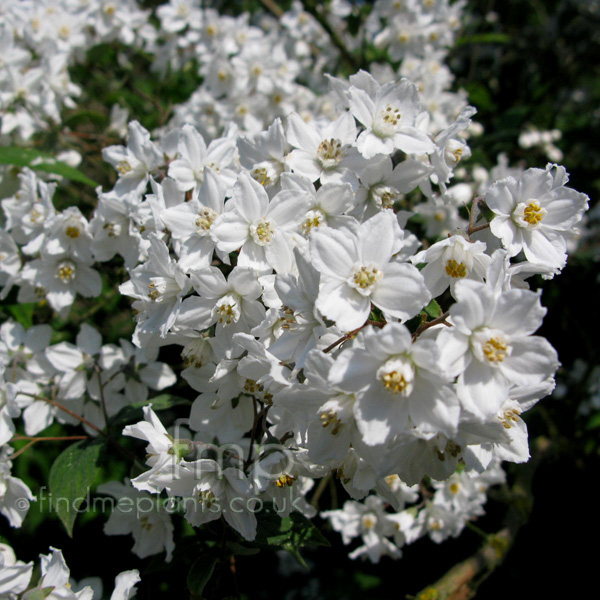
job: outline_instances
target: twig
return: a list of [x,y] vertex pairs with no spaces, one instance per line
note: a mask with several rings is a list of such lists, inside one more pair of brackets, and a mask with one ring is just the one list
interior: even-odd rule
[[280,7],[272,0],[260,0],[261,4],[277,18],[281,18],[284,14],[284,10]]
[[333,44],[337,47],[347,64],[356,71],[360,70],[360,65],[356,58],[349,52],[342,39],[339,35],[331,26],[324,15],[317,8],[317,3],[312,0],[302,0],[303,8],[316,19],[329,36]]
[[332,473],[331,472],[325,476],[321,479],[317,488],[311,500],[311,504],[314,508],[318,508],[318,503],[320,498],[327,486],[331,477]]
[[450,314],[448,310],[444,314],[437,318],[432,320],[433,321],[426,322],[419,326],[413,335],[413,340],[417,338],[422,332],[431,327],[435,325],[442,324],[447,325],[445,326],[452,327],[446,320]]
[[471,209],[469,213],[469,225],[468,232],[469,238],[473,233],[489,228],[489,222],[479,226],[475,226],[477,215],[477,211],[478,205],[482,198],[480,197],[475,197],[473,201]]
[[371,325],[377,327],[382,328],[387,324],[384,322],[375,321],[368,319],[363,325],[356,329],[349,332],[334,342],[322,351],[323,353],[327,353],[334,349],[339,345],[352,338],[360,331],[368,325]]
[[502,564],[515,540],[517,534],[521,527],[527,523],[533,506],[532,480],[537,466],[549,452],[551,446],[546,438],[537,438],[534,455],[528,464],[522,467],[511,490],[510,505],[502,529],[496,533],[486,536],[486,541],[476,553],[453,567],[437,582],[427,587],[415,596],[416,600],[467,600],[474,598],[480,585],[498,567]]
[[15,435],[12,439],[16,441],[23,440],[30,440],[26,445],[10,456],[11,460],[17,457],[28,449],[36,443],[42,441],[56,441],[75,440],[79,440],[88,439],[88,436],[64,436],[42,437],[33,437],[29,436]]

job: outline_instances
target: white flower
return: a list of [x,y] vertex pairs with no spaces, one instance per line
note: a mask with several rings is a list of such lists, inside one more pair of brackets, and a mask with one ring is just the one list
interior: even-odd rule
[[452,293],[456,282],[466,278],[483,281],[491,258],[485,254],[486,244],[480,241],[471,242],[460,235],[454,235],[431,246],[426,250],[420,252],[411,258],[411,262],[416,265],[420,263],[428,263],[421,272],[427,287],[434,298],[438,297],[450,286]]
[[356,422],[365,444],[371,446],[383,444],[414,426],[430,433],[442,432],[449,436],[456,430],[459,416],[458,400],[449,385],[449,379],[439,368],[439,350],[432,340],[418,339],[413,343],[408,329],[403,324],[391,323],[380,329],[371,328],[364,334],[359,334],[364,346],[356,346],[342,351],[331,368],[329,379],[330,383],[345,391],[356,393],[357,399],[353,409]]
[[393,213],[386,211],[374,216],[353,231],[324,228],[314,229],[309,239],[311,258],[314,266],[321,274],[320,292],[315,305],[323,316],[334,321],[341,330],[350,331],[363,325],[369,316],[372,303],[389,316],[401,319],[411,318],[431,299],[419,270],[410,265],[393,261],[391,257],[401,249],[403,234]]
[[124,484],[114,481],[102,484],[97,489],[97,493],[110,495],[117,500],[104,527],[104,534],[109,535],[124,535],[131,534],[135,542],[131,551],[141,558],[161,553],[166,552],[165,562],[170,562],[175,545],[173,539],[173,526],[169,513],[161,507],[160,500],[133,488],[127,478]]
[[358,137],[357,146],[362,155],[369,160],[377,154],[390,154],[395,150],[401,150],[408,154],[429,154],[435,150],[435,144],[421,128],[423,117],[417,87],[407,79],[403,79],[399,82],[390,82],[380,86],[369,74],[361,72],[367,80],[367,90],[352,85],[349,90],[350,112],[365,126],[365,130]]
[[557,272],[564,267],[567,257],[567,240],[577,233],[574,227],[582,218],[588,207],[589,200],[587,196],[565,186],[568,181],[568,175],[563,167],[549,164],[545,169],[529,169],[523,173],[519,180],[509,177],[498,181],[487,190],[485,200],[488,206],[496,215],[490,224],[491,232],[499,238],[511,256],[516,256],[522,249],[527,260],[535,265],[550,266]]
[[230,252],[241,248],[238,260],[238,266],[250,267],[259,271],[265,271],[273,268],[278,271],[287,271],[286,265],[292,262],[292,244],[289,234],[296,231],[307,212],[309,201],[307,195],[301,195],[296,191],[289,190],[280,192],[270,201],[265,188],[247,173],[243,172],[239,176],[233,190],[233,196],[225,206],[226,211],[216,219],[211,230],[211,236],[220,250]]
[[451,320],[454,326],[441,331],[438,338],[442,351],[442,365],[451,375],[459,375],[457,383],[457,393],[463,407],[481,421],[493,418],[508,398],[510,385],[530,386],[538,384],[551,377],[559,364],[555,350],[544,338],[532,335],[539,327],[546,311],[540,304],[539,294],[526,290],[494,291],[489,285],[469,280],[462,280],[456,283],[454,291],[457,302],[450,309]]

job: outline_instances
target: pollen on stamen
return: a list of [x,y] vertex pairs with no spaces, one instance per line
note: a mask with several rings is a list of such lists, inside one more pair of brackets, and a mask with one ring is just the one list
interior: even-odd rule
[[80,233],[80,229],[76,226],[67,226],[65,230],[65,235],[70,238],[75,239],[79,237]]
[[535,225],[539,224],[542,220],[543,216],[542,209],[537,201],[533,201],[528,203],[524,210],[523,219],[531,225]]
[[393,372],[384,373],[381,378],[384,385],[385,389],[395,394],[403,393],[408,387],[408,382],[405,378],[403,374],[400,374],[396,371],[391,371]]
[[276,486],[280,488],[293,486],[294,482],[296,479],[296,477],[285,474],[275,481],[276,485]]
[[259,168],[255,168],[251,173],[251,177],[260,184],[264,186],[268,185],[272,182],[267,172],[266,168],[261,167]]
[[56,277],[66,284],[74,280],[76,275],[76,270],[74,264],[69,262],[64,262],[59,264],[56,273]]
[[338,163],[343,156],[343,150],[341,141],[334,138],[323,140],[318,147],[317,153],[322,162],[329,166],[332,166]]
[[505,342],[498,338],[490,338],[483,347],[483,352],[486,358],[489,362],[494,363],[503,362],[507,355],[508,346]]
[[465,265],[463,263],[459,263],[455,260],[451,259],[453,260],[448,260],[445,268],[446,272],[450,277],[455,278],[462,278],[466,277],[467,273]]
[[121,161],[117,164],[116,169],[119,173],[120,175],[124,175],[132,171],[132,167],[130,163],[128,161],[124,160],[122,161]]
[[376,284],[383,276],[383,272],[375,267],[361,266],[353,275],[353,280],[356,286],[363,290],[367,290]]

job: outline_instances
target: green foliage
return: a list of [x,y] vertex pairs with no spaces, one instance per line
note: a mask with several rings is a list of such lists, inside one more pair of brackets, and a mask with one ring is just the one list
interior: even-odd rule
[[207,583],[210,579],[218,562],[217,558],[208,554],[203,554],[194,562],[187,576],[187,587],[194,596],[201,596]]
[[47,153],[32,149],[13,146],[0,147],[0,164],[5,165],[13,165],[19,167],[28,167],[33,170],[42,171],[60,176],[95,188],[98,184],[83,173],[77,169],[57,160]]
[[91,442],[85,441],[79,441],[66,448],[53,464],[49,476],[49,488],[52,499],[54,510],[62,522],[69,536],[72,537],[74,523],[80,507],[85,500],[91,487],[99,472],[98,464],[105,445],[104,440],[95,440]]
[[148,400],[136,402],[124,407],[113,417],[109,421],[109,430],[116,434],[120,434],[125,425],[138,422],[144,420],[143,407],[147,406],[151,406],[153,411],[160,411],[183,405],[187,406],[191,405],[191,401],[184,398],[168,394],[162,394]]
[[282,549],[288,551],[299,561],[302,566],[307,565],[300,553],[300,549],[307,546],[330,546],[329,542],[312,522],[298,512],[292,512],[289,516],[281,518],[274,505],[265,505],[262,511],[257,514],[258,525],[256,538],[252,545],[274,549]]

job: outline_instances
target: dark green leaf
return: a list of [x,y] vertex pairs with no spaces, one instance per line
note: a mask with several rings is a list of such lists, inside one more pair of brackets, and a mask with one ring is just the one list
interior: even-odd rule
[[441,308],[435,299],[432,299],[430,303],[424,308],[424,312],[433,319],[439,318],[443,314]]
[[68,535],[72,537],[73,527],[79,509],[86,498],[87,494],[99,471],[98,461],[104,446],[103,440],[95,440],[90,443],[84,440],[73,444],[65,449],[52,465],[49,476],[49,489],[52,499],[54,509],[67,530]]
[[25,304],[17,304],[6,306],[6,310],[12,315],[12,317],[26,329],[28,329],[33,326],[33,315],[35,303],[27,303]]
[[243,545],[233,541],[229,541],[227,544],[227,548],[232,554],[237,555],[252,555],[256,554],[260,551],[259,549]]
[[273,505],[265,505],[264,509],[257,514],[258,525],[257,530],[257,536],[252,545],[283,549],[289,551],[303,566],[307,566],[300,554],[300,548],[308,546],[330,546],[329,542],[309,519],[297,512],[293,512],[288,516],[282,518],[275,509]]
[[188,588],[193,595],[201,596],[204,588],[210,579],[217,563],[217,559],[206,555],[202,555],[194,562],[187,576],[187,584]]
[[586,425],[586,429],[589,430],[595,429],[599,427],[600,427],[600,412],[598,412],[591,416],[588,420]]
[[510,44],[512,39],[509,34],[489,32],[491,33],[486,33],[464,36],[456,40],[455,45],[457,47],[468,44],[491,44],[495,43],[504,44]]
[[32,149],[13,146],[11,147],[0,147],[0,164],[5,164],[23,167],[28,167],[35,170],[56,174],[72,181],[80,182],[95,188],[99,185],[89,178],[83,173],[77,169],[57,160],[49,154]]
[[154,411],[165,410],[180,405],[191,405],[190,401],[184,398],[168,394],[162,394],[146,401],[135,402],[123,408],[113,417],[109,421],[109,429],[120,432],[125,425],[141,421],[144,419],[142,408],[145,406],[151,406]]

